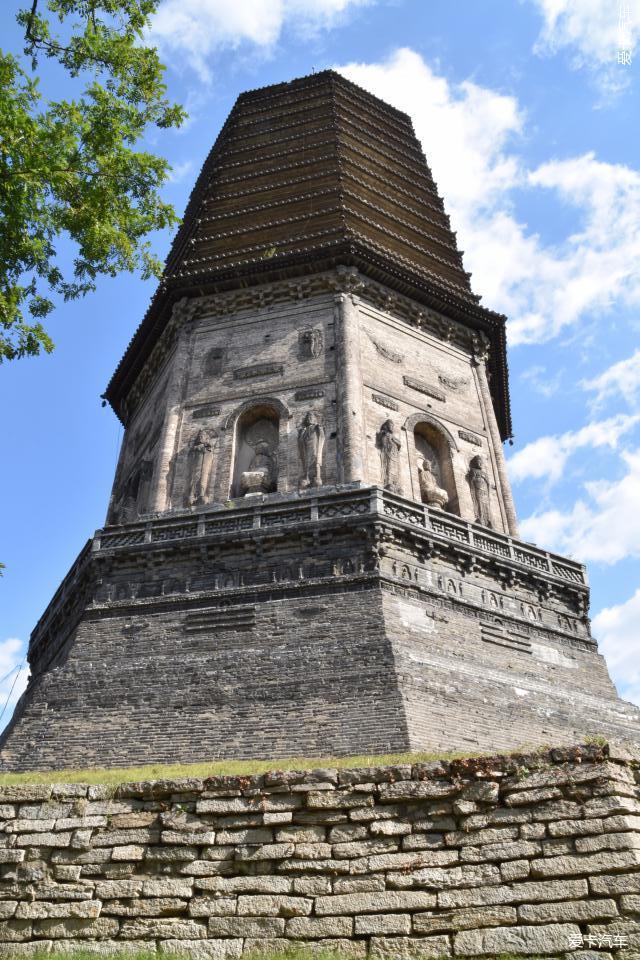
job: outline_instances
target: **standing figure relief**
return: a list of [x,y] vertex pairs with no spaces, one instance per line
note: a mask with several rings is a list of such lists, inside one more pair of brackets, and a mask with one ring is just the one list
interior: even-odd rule
[[204,430],[200,430],[190,445],[188,457],[189,461],[188,486],[185,501],[185,506],[197,506],[206,503],[208,499],[208,492],[213,463],[213,456],[216,440]]
[[376,443],[379,451],[381,467],[382,486],[386,489],[402,495],[399,473],[401,443],[392,420],[388,419],[381,426],[376,438]]
[[301,489],[312,487],[322,486],[322,462],[325,439],[325,432],[316,415],[312,412],[307,412],[298,431],[298,450],[301,464],[300,485]]
[[490,509],[490,490],[492,485],[484,466],[484,461],[482,455],[476,455],[471,459],[467,478],[470,488],[476,522],[491,528],[492,524]]

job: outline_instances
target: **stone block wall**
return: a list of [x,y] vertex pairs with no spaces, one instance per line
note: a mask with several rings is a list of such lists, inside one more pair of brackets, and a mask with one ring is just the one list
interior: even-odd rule
[[22,785],[0,787],[0,953],[8,958],[42,951],[89,949],[99,954],[144,946],[161,954],[180,952],[199,958],[237,958],[254,951],[279,951],[293,943],[338,951],[349,957],[487,957],[504,952],[578,960],[629,958],[640,956],[640,755],[621,748],[588,746],[534,754],[353,769],[328,769],[124,784],[117,788],[76,784]]

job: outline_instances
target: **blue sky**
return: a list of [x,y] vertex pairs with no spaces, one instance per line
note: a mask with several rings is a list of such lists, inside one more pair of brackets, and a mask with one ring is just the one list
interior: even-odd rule
[[[640,0],[335,0],[164,0],[150,32],[166,60],[170,95],[188,106],[190,118],[182,130],[158,133],[151,146],[168,157],[175,169],[165,194],[181,213],[201,163],[240,92],[331,66],[411,114],[483,303],[507,314],[515,445],[507,451],[523,538],[589,563],[593,626],[621,695],[640,704],[640,369],[640,196],[637,41],[640,34]],[[96,293],[80,302],[61,306],[49,324],[57,347],[53,355],[6,364],[0,373],[4,467],[0,474],[0,557],[8,566],[0,584],[0,679],[0,711],[5,704],[31,630],[86,539],[103,523],[121,435],[114,413],[100,405],[100,396],[148,304],[155,286],[132,275],[101,281]],[[22,50],[11,1],[0,12],[3,49]],[[4,725],[27,676],[23,667],[0,725]],[[54,99],[62,89],[61,77],[47,74],[46,93]],[[158,254],[166,255],[171,236],[156,237]],[[629,50],[631,63],[618,63],[620,50]]]

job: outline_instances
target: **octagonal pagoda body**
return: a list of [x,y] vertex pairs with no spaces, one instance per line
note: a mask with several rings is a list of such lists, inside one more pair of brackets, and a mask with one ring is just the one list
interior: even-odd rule
[[517,541],[516,519],[501,447],[510,430],[503,317],[480,307],[409,118],[331,72],[241,95],[204,165],[151,307],[105,393],[126,428],[105,527],[89,541],[32,634],[29,653],[32,678],[1,744],[4,770],[206,759],[376,753],[413,749],[505,749],[524,743],[571,742],[590,731],[638,738],[639,711],[619,700],[589,629],[588,590],[583,566]]

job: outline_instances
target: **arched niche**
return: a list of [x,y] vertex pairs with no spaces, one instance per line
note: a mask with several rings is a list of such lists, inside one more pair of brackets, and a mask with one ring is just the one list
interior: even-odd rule
[[280,467],[279,460],[281,405],[270,401],[259,401],[244,406],[236,419],[234,436],[232,481],[230,494],[233,498],[272,493],[278,490]]
[[415,500],[425,500],[420,487],[420,472],[424,460],[428,461],[436,484],[447,493],[446,511],[460,515],[460,507],[453,466],[453,455],[457,450],[457,445],[450,431],[441,423],[427,414],[421,413],[412,416],[407,420],[404,427],[408,434],[411,463],[411,477]]

